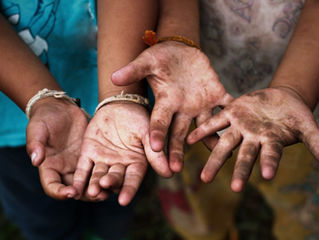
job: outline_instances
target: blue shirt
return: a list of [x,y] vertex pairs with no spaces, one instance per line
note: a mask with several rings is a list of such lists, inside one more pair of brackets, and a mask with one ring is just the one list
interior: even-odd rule
[[[95,4],[95,0],[0,0],[0,8],[1,12],[10,22],[18,34],[49,69],[60,85],[69,96],[76,97],[81,99],[82,106],[88,113],[92,114],[97,103],[97,57],[96,42],[97,32]],[[1,118],[0,127],[0,147],[25,145],[26,138],[25,133],[27,122],[25,115],[16,105],[0,91],[0,114]],[[12,84],[20,84],[18,79]]]

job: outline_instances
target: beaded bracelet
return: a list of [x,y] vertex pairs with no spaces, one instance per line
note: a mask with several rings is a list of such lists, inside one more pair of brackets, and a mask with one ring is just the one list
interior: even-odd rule
[[195,43],[194,41],[187,38],[183,36],[172,36],[164,37],[157,39],[156,33],[154,31],[150,30],[146,30],[144,35],[142,38],[147,45],[152,46],[158,43],[160,43],[166,41],[175,41],[183,43],[191,47],[196,47],[194,48],[200,49],[200,48],[199,44]]
[[62,99],[62,98],[80,107],[80,99],[72,98],[66,95],[66,92],[54,90],[50,90],[46,88],[45,88],[41,90],[29,100],[26,106],[25,112],[28,119],[28,120],[30,119],[31,109],[35,103],[42,99],[49,97],[53,97],[58,99]]
[[149,103],[148,99],[141,96],[142,95],[134,94],[124,94],[124,91],[122,91],[121,94],[113,96],[110,97],[105,99],[99,103],[95,110],[95,113],[101,108],[105,105],[112,102],[120,102],[120,101],[137,103],[138,104],[142,105],[148,108],[149,107]]

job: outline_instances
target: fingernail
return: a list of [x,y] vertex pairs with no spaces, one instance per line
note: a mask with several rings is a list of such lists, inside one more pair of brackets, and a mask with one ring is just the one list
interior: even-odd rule
[[34,151],[31,155],[31,160],[34,165],[37,157],[37,153],[35,152]]
[[112,79],[118,77],[119,75],[119,71],[117,71],[113,73],[111,77]]

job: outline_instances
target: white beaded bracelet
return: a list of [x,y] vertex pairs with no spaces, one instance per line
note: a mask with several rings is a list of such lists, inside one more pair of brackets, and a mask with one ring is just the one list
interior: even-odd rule
[[50,90],[46,88],[45,88],[41,90],[28,101],[25,111],[27,118],[30,119],[31,109],[34,104],[38,101],[45,98],[50,97],[52,97],[60,99],[62,98],[80,107],[80,100],[78,99],[72,98],[66,95],[66,92],[54,90]]
[[134,94],[124,94],[124,91],[122,91],[121,94],[113,96],[110,97],[105,99],[99,103],[95,110],[95,113],[102,107],[107,104],[113,102],[123,101],[126,102],[131,102],[139,104],[144,106],[148,108],[149,107],[149,103],[148,99],[141,96],[142,95]]

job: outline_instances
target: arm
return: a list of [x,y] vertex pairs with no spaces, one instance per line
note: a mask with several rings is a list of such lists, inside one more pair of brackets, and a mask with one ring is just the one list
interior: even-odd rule
[[119,94],[123,89],[125,93],[133,93],[140,94],[145,96],[146,92],[145,83],[142,82],[126,86],[117,87],[110,81],[112,73],[117,69],[131,62],[139,53],[145,49],[145,45],[141,39],[145,29],[154,29],[157,16],[157,1],[153,0],[139,0],[135,1],[125,0],[116,1],[110,0],[100,0],[98,3],[98,25],[99,29],[98,36],[98,68],[99,90],[99,99],[100,101],[108,97]]
[[49,71],[27,46],[11,27],[11,26],[0,13],[0,49],[2,49],[0,56],[0,90],[6,94],[10,98],[24,111],[27,103],[31,97],[35,95],[40,90],[44,88],[55,90],[62,90]]
[[235,100],[217,115],[213,117],[190,134],[188,139],[189,143],[193,143],[203,137],[228,127],[223,134],[213,151],[200,177],[206,182],[212,181],[232,151],[240,144],[240,147],[236,162],[231,186],[234,191],[241,191],[248,178],[259,152],[262,177],[266,179],[271,179],[275,176],[284,146],[292,145],[298,142],[304,142],[307,147],[317,160],[319,157],[319,130],[311,111],[318,101],[319,79],[319,30],[318,26],[319,22],[319,1],[306,1],[305,5],[286,52],[269,88],[246,94]]
[[[146,50],[136,59],[130,64],[119,70],[112,75],[112,81],[118,85],[126,85],[137,82],[146,77],[153,91],[155,98],[155,105],[152,112],[150,126],[150,141],[153,151],[159,151],[163,150],[166,135],[170,126],[171,132],[168,144],[169,152],[169,163],[170,169],[174,172],[182,171],[184,150],[184,143],[191,122],[195,117],[197,121],[208,118],[203,116],[210,115],[212,109],[218,105],[222,105],[233,99],[226,92],[224,88],[219,81],[217,75],[211,66],[209,60],[204,53],[197,49],[178,42],[166,41],[151,47]],[[199,43],[199,25],[198,0],[160,0],[160,15],[157,33],[160,37],[174,36],[181,35]]]
[[199,11],[199,4],[198,0],[159,0],[160,4],[160,17],[157,29],[157,34],[161,37],[170,36],[174,36],[178,35],[186,37],[198,43],[200,42],[200,38]]
[[[153,160],[155,165],[166,163],[164,152],[154,153],[149,146],[149,114],[143,106],[136,104],[121,102],[104,105],[95,115],[91,121],[86,132],[82,146],[81,155],[74,179],[74,185],[82,194],[88,180],[89,185],[85,195],[94,200],[104,200],[107,196],[101,196],[105,189],[120,192],[118,202],[122,205],[127,205],[135,194],[145,174],[147,167],[146,157]],[[99,0],[98,5],[98,21],[99,25],[98,42],[98,65],[99,87],[99,101],[114,95],[120,94],[123,89],[125,93],[145,95],[146,86],[142,82],[127,86],[117,87],[110,81],[112,72],[133,60],[145,47],[141,37],[145,29],[153,29],[157,18],[157,2],[153,0],[139,0],[135,1],[127,0]],[[168,165],[161,174],[168,176],[169,172]]]
[[309,108],[313,110],[318,101],[319,95],[319,38],[319,28],[318,30],[319,18],[318,14],[319,8],[319,2],[315,0],[307,0],[296,27],[289,45],[278,69],[269,87],[273,88],[277,88],[281,87],[290,89],[297,93]]
[[[59,199],[63,199],[75,196],[76,190],[71,186],[72,178],[76,165],[78,152],[87,122],[85,115],[78,107],[64,100],[52,98],[47,98],[39,101],[32,107],[31,117],[27,129],[27,150],[34,166],[39,166],[40,179],[45,192],[50,196]],[[53,90],[62,90],[49,71],[17,35],[6,20],[0,14],[0,47],[1,51],[0,58],[0,89],[18,105],[23,111],[29,99],[33,96],[40,90],[47,88]]]

